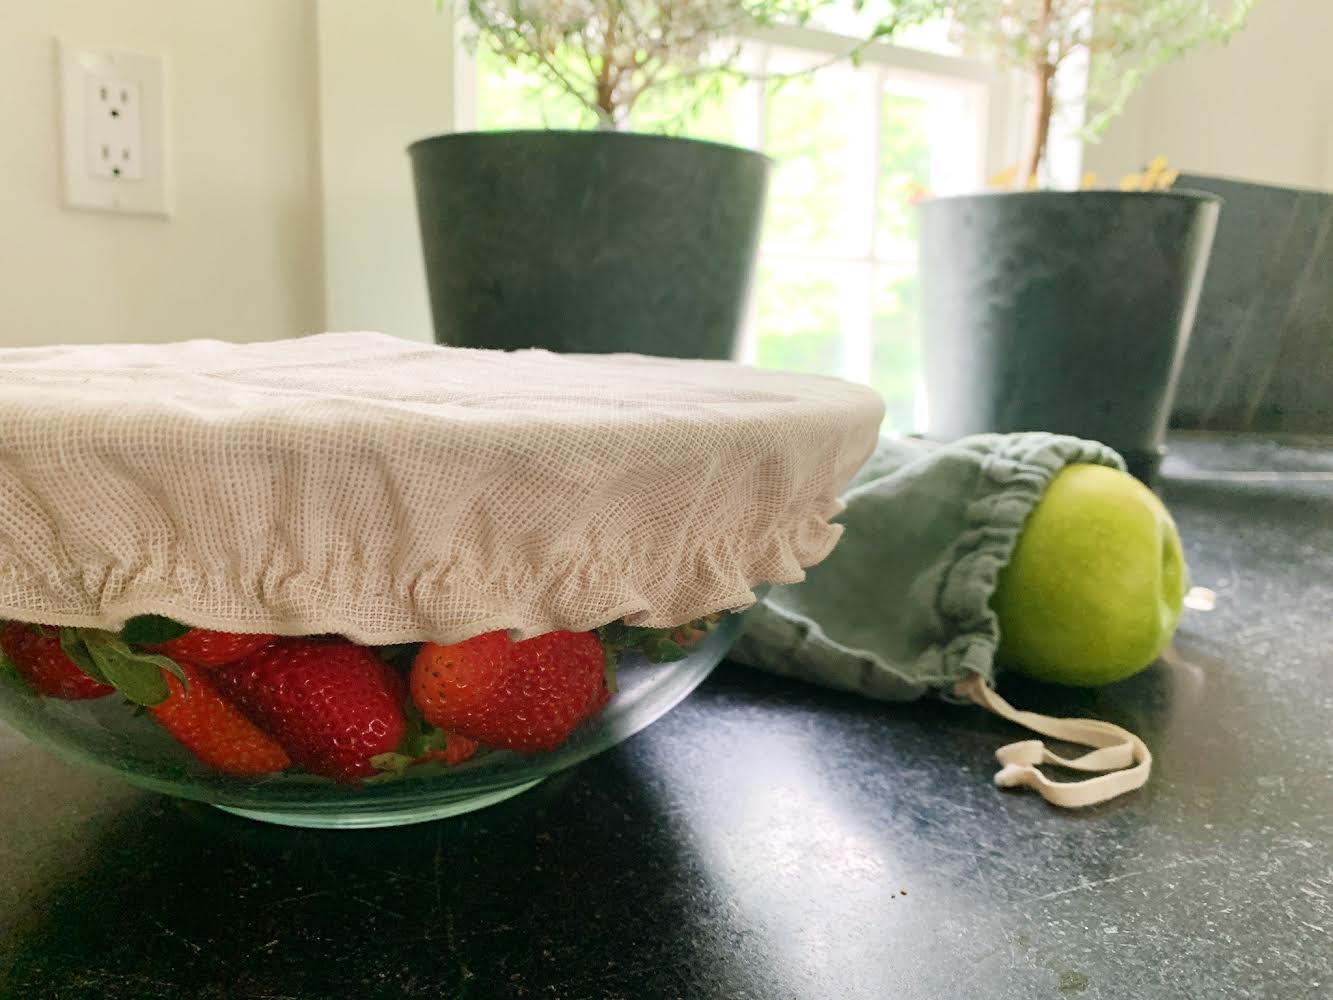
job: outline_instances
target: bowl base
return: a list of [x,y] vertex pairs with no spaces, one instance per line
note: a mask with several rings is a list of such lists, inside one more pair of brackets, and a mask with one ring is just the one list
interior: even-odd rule
[[432,821],[474,811],[502,802],[534,787],[544,779],[540,778],[501,789],[459,798],[443,804],[411,807],[387,807],[380,811],[356,812],[351,814],[327,815],[315,812],[251,809],[214,804],[217,809],[242,817],[268,823],[293,827],[331,829],[364,829],[402,826]]

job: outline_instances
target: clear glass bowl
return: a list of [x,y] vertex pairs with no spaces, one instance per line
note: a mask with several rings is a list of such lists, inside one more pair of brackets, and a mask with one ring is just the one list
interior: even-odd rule
[[306,774],[284,773],[257,780],[239,780],[217,773],[196,760],[147,714],[135,711],[116,695],[84,702],[36,696],[13,671],[0,671],[0,717],[30,738],[71,761],[94,766],[149,790],[209,803],[236,814],[275,823],[303,827],[353,828],[401,825],[455,815],[496,803],[529,789],[549,775],[572,766],[632,736],[674,707],[709,675],[739,635],[743,614],[728,615],[681,660],[655,665],[636,655],[626,655],[619,665],[617,691],[603,711],[579,728],[557,750],[537,755],[522,755],[506,751],[483,751],[470,760],[453,766],[431,763],[418,765],[399,778],[377,778],[351,787]]

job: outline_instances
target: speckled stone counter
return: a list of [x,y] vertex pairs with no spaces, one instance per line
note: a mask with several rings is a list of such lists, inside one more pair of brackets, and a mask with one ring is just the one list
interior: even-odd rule
[[519,798],[475,815],[418,827],[346,834],[275,829],[123,787],[61,763],[0,727],[0,998],[19,1000],[426,998],[806,998],[1239,997],[1326,998],[1333,988],[1333,442],[1175,438],[1162,490],[1180,523],[1195,582],[1217,592],[1216,610],[1188,612],[1170,655],[1141,676],[1094,693],[1004,683],[1006,697],[1044,712],[1101,716],[1141,732],[1157,754],[1157,771],[1147,790],[1076,815],[991,787],[992,750],[1017,731],[975,709],[942,705],[882,706],[725,666],[681,707],[629,742]]

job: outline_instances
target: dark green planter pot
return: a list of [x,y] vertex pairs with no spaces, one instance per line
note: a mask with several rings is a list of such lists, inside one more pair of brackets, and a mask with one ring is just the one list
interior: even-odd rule
[[1102,441],[1120,452],[1138,478],[1153,483],[1164,453],[1164,436],[1174,390],[1197,305],[1221,204],[1215,196],[1191,192],[1132,193],[1093,191],[1002,193],[937,199],[920,205],[922,327],[930,437],[949,440],[974,433],[1043,430]]
[[561,352],[630,352],[681,357],[724,359],[733,357],[753,271],[770,161],[750,150],[713,143],[633,133],[522,131],[450,134],[424,139],[410,146],[436,341],[457,346],[508,349],[539,347]]
[[1219,195],[1225,202],[1172,412],[1171,426],[1204,430],[1333,435],[1333,193],[1249,183],[1195,175],[1179,178],[1182,186]]

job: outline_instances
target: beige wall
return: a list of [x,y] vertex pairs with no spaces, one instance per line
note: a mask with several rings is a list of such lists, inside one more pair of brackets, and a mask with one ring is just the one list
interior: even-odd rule
[[1195,51],[1155,74],[1100,143],[1086,149],[1085,165],[1112,180],[1161,153],[1182,170],[1270,183],[1333,190],[1333,0],[1260,0],[1246,28],[1225,47]]
[[319,90],[322,110],[320,148],[324,201],[323,247],[326,271],[326,316],[329,329],[372,329],[412,339],[431,340],[431,327],[407,147],[412,140],[453,129],[454,64],[451,17],[437,11],[432,0],[318,0]]
[[[294,335],[323,328],[321,237],[313,0],[45,0],[6,3],[0,17],[0,287],[0,346],[118,340],[162,341],[196,336],[251,340]],[[168,220],[67,210],[62,205],[55,58],[56,37],[84,46],[159,54],[165,57],[169,176],[174,211]]]

